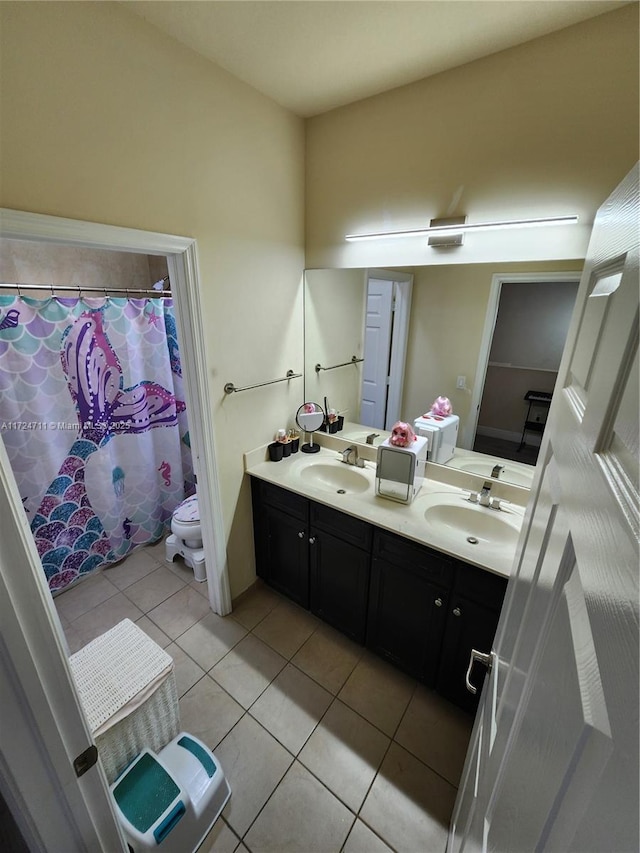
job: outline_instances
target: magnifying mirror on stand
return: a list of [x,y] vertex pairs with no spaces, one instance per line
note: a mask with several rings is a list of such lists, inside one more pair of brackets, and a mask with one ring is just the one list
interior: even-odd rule
[[319,404],[311,402],[305,402],[299,408],[296,415],[296,422],[301,430],[310,434],[310,442],[306,444],[301,445],[300,450],[305,453],[315,453],[320,451],[320,445],[313,443],[313,433],[322,427],[325,417],[325,412]]

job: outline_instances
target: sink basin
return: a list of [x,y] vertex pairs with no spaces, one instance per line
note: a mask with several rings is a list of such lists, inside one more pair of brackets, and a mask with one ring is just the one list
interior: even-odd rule
[[309,484],[335,493],[339,490],[343,490],[348,493],[361,493],[367,491],[371,484],[367,476],[354,467],[350,467],[340,461],[334,464],[320,463],[309,464],[300,471],[300,477]]
[[424,512],[425,519],[435,536],[443,537],[461,544],[466,543],[472,546],[485,546],[514,549],[517,543],[521,518],[508,510],[498,511],[468,503],[461,498],[450,498],[444,502],[432,503]]

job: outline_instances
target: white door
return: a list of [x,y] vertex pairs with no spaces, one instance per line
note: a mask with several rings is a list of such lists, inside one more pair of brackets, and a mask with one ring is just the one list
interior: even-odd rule
[[638,173],[637,166],[600,210],[594,227],[516,560],[493,651],[493,668],[484,688],[450,830],[448,853],[467,851],[581,851],[638,851],[638,537],[639,533],[638,330]]
[[92,746],[92,739],[72,684],[59,622],[11,471],[4,444],[0,438],[0,615],[2,630],[0,641],[0,792],[13,814],[20,832],[30,851],[125,851],[121,833],[116,823],[105,777],[100,764],[94,764],[78,777],[74,768],[74,760]]
[[384,429],[385,422],[393,317],[393,303],[394,281],[368,278],[365,328],[361,410],[360,418],[363,425]]

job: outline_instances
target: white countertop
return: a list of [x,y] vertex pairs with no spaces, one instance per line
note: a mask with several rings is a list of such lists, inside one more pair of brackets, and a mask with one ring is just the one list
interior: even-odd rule
[[[420,491],[409,506],[375,495],[375,462],[367,461],[362,469],[344,463],[338,450],[323,446],[318,453],[310,454],[299,452],[278,462],[266,461],[266,447],[245,454],[245,471],[249,475],[276,485],[400,535],[502,576],[509,577],[514,558],[518,536],[523,521],[526,492],[500,483],[492,484],[492,493],[511,502],[498,511],[469,503],[466,499],[470,488],[478,488],[478,478],[458,471],[448,475],[442,466],[427,465],[427,475]],[[468,529],[450,524],[454,513],[470,523]],[[468,534],[474,534],[478,544],[467,542]],[[339,485],[345,485],[345,494],[338,494]],[[343,477],[344,484],[338,482]]]

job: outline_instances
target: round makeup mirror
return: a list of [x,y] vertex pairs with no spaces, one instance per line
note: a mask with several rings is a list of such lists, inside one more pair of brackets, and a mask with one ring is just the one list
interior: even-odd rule
[[320,445],[313,443],[313,432],[317,431],[323,424],[325,417],[324,411],[319,404],[311,402],[305,402],[299,408],[296,415],[296,422],[301,430],[310,434],[310,442],[306,444],[301,445],[300,450],[306,453],[315,453],[320,451]]

